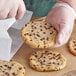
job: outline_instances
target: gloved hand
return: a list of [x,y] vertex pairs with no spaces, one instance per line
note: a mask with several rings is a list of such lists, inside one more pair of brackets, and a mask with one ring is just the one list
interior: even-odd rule
[[[55,8],[52,9],[52,11],[49,12],[47,16],[46,20],[50,24],[55,27],[58,32],[58,34],[56,39],[56,43],[55,46],[52,47],[58,47],[64,44],[67,43],[68,40],[69,40],[70,37],[73,30],[73,27],[74,27],[74,21],[76,17],[75,15],[75,11],[67,3],[67,6],[65,5],[65,6],[56,6]],[[67,6],[69,6],[69,8]],[[65,7],[66,6],[66,7]]]
[[16,17],[16,19],[21,19],[24,14],[26,10],[23,0],[0,0],[0,19],[8,18],[9,16],[9,18],[12,17]]

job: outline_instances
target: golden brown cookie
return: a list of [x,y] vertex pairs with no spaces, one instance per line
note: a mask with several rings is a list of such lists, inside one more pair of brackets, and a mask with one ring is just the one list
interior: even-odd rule
[[69,51],[74,55],[76,55],[76,40],[74,39],[70,39],[69,42],[68,47],[69,45]]
[[48,48],[54,45],[55,43],[57,32],[54,27],[53,27],[47,23],[46,24],[45,18],[47,17],[44,17],[37,19],[33,21],[31,21],[27,24],[21,29],[21,35],[23,40],[29,45],[34,48]]
[[0,61],[0,76],[25,76],[25,71],[24,67],[20,64],[14,61],[6,62],[8,61]]
[[37,51],[32,54],[29,59],[29,61],[30,67],[31,67],[35,70],[44,72],[44,71],[48,72],[46,71],[56,71],[62,69],[66,66],[66,58],[61,54],[56,51],[47,50],[49,51],[45,50],[41,50],[43,51]]

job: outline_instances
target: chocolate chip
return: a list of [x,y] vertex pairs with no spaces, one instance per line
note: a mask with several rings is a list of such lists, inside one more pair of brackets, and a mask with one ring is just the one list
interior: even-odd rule
[[35,23],[33,21],[30,22]]
[[23,74],[25,74],[24,71]]
[[47,58],[45,56],[42,58]]
[[46,68],[49,69],[50,69],[50,67]]
[[34,27],[35,30],[37,27]]
[[36,65],[34,65],[33,66],[36,70]]
[[43,40],[41,39],[40,39],[41,41]]
[[76,43],[74,40],[73,43]]
[[11,74],[14,76],[16,76],[16,74],[14,73]]
[[37,54],[37,52],[34,52],[34,54]]
[[41,68],[44,68],[42,65]]
[[46,48],[46,46],[43,47]]
[[31,30],[32,33],[34,30]]
[[4,72],[6,71],[1,71]]
[[56,57],[58,56],[62,56],[59,54],[57,54]]
[[44,27],[47,31],[47,27],[45,26]]
[[0,66],[1,68],[3,67],[1,66]]
[[61,55],[59,54],[55,56],[57,61],[59,59],[61,58]]
[[7,72],[5,72],[6,76],[9,76],[9,73]]
[[54,64],[55,64],[55,62],[51,63]]
[[44,38],[39,39],[42,41],[46,39]]
[[41,54],[40,58],[44,57],[43,56],[43,54]]
[[25,34],[24,34],[25,36],[27,35]]
[[47,54],[51,54],[53,53],[49,53]]
[[53,26],[50,26],[51,29]]
[[32,36],[32,34],[29,34],[29,36]]
[[73,45],[76,46],[76,44]]
[[42,61],[45,62],[45,60]]
[[35,26],[31,25],[32,28]]
[[76,48],[73,49],[76,50]]
[[47,49],[46,51],[45,49],[45,53],[48,53]]
[[14,60],[9,60],[12,61]]
[[14,66],[14,64],[10,65],[13,66]]
[[11,70],[11,68],[12,67],[8,66],[8,69]]
[[41,37],[39,36],[41,35],[37,34],[38,37]]
[[44,24],[47,25],[47,23]]
[[40,64],[43,65],[43,63],[44,62],[40,61]]
[[32,34],[35,35],[35,33]]
[[56,54],[53,54],[54,57]]
[[40,27],[42,27],[41,24]]
[[3,66],[7,67],[9,66],[5,65]]
[[38,49],[40,46],[41,45],[38,45]]
[[45,38],[42,38],[42,40],[45,40]]
[[51,64],[51,62],[47,63],[50,64]]
[[35,57],[38,57],[36,54]]
[[29,34],[27,33],[24,34],[25,36]]
[[48,41],[49,39],[47,36],[46,40]]
[[55,67],[56,70],[59,70],[57,69],[59,68]]
[[53,34],[53,31],[51,31],[50,34]]
[[47,70],[43,69],[44,72]]
[[42,29],[39,30],[42,31]]
[[43,32],[43,34],[46,34],[46,32]]
[[59,63],[56,64],[59,65]]
[[30,41],[32,41],[31,39]]
[[53,26],[53,30],[57,30],[54,28]]
[[29,60],[34,60],[32,58]]
[[22,70],[22,67],[19,67],[19,70]]
[[27,24],[25,24],[25,27],[27,27]]

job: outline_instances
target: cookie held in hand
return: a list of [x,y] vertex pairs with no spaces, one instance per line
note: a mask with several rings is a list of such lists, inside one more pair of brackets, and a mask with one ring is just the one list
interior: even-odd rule
[[48,48],[54,45],[55,43],[57,32],[54,27],[53,27],[47,23],[46,23],[45,19],[47,18],[45,17],[41,17],[43,18],[39,18],[35,20],[31,21],[27,24],[21,29],[21,34],[22,38],[26,43],[27,44],[34,48]]
[[30,67],[34,69],[35,70],[43,72],[46,71],[44,72],[51,71],[56,71],[62,69],[66,66],[66,58],[61,54],[56,51],[47,50],[43,50],[41,51],[37,51],[32,54],[29,59],[29,61]]

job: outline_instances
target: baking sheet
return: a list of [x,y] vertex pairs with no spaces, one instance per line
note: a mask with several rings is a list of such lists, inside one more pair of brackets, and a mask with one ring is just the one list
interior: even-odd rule
[[[30,47],[24,43],[22,46],[13,58],[12,60],[18,61],[20,63],[24,66],[26,67],[26,76],[60,76],[67,72],[71,71],[72,70],[76,70],[76,56],[73,56],[69,51],[67,44],[61,47],[54,49],[55,50],[56,50],[64,55],[67,59],[67,64],[65,68],[59,71],[45,72],[38,72],[34,70],[29,67],[29,64],[28,61],[29,63],[28,59],[30,55],[32,52],[37,50],[38,49],[34,49]],[[75,25],[74,30],[71,37],[75,38],[76,36],[76,22]],[[51,48],[51,50],[52,50],[52,49]]]

